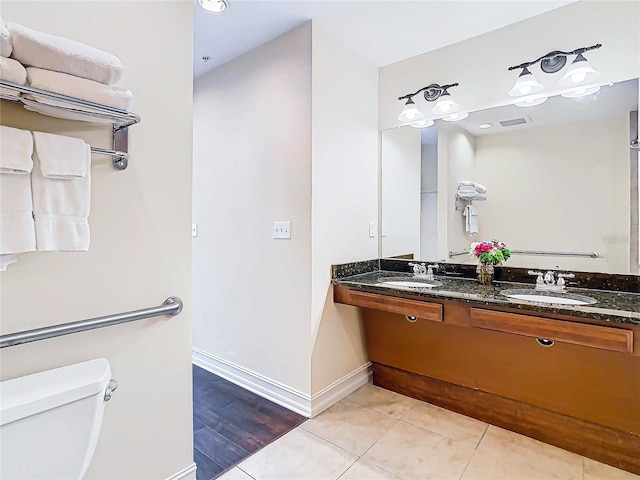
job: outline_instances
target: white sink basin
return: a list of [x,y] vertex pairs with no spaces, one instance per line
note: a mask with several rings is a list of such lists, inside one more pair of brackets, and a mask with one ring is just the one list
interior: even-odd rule
[[531,289],[507,289],[500,291],[500,294],[512,299],[538,303],[564,305],[588,305],[597,303],[597,300],[590,297],[571,293],[557,292],[539,291]]
[[442,282],[435,280],[430,280],[417,278],[395,277],[383,277],[378,279],[378,283],[387,286],[391,286],[397,288],[432,288],[437,287],[442,285]]

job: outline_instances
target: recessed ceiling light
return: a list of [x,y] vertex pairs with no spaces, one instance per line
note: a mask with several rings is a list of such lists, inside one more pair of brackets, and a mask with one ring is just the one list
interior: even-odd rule
[[221,13],[227,10],[228,6],[225,0],[198,0],[199,5],[204,9],[211,12],[216,13]]
[[492,127],[492,124],[490,123],[483,123],[478,125],[478,128],[483,129],[487,129]]

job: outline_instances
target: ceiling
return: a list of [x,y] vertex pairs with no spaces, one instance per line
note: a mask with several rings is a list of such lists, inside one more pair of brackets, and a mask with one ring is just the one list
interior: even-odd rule
[[[198,76],[243,54],[312,19],[327,30],[353,52],[378,68],[497,29],[570,3],[574,0],[383,0],[228,0],[229,8],[222,14],[209,13],[196,4],[194,23],[194,76]],[[206,56],[210,58],[206,62],[201,59]]]

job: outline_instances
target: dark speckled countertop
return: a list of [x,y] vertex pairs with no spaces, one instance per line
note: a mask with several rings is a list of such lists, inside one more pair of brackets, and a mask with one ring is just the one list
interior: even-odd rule
[[615,291],[590,288],[578,288],[569,286],[566,291],[567,295],[582,295],[596,299],[597,303],[590,305],[554,305],[517,300],[501,295],[500,291],[506,289],[531,289],[535,287],[534,282],[526,283],[510,281],[496,281],[493,286],[482,286],[475,280],[475,266],[463,265],[460,269],[448,263],[439,275],[436,271],[435,279],[443,283],[440,287],[428,288],[413,288],[388,286],[379,283],[380,277],[394,277],[413,278],[413,274],[408,272],[407,262],[395,260],[390,261],[380,260],[369,261],[333,266],[333,284],[364,291],[428,299],[457,300],[479,305],[503,307],[531,312],[542,312],[636,325],[640,325],[640,293],[625,291]]

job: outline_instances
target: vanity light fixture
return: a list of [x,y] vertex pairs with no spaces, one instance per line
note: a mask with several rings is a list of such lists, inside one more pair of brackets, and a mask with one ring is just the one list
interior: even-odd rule
[[204,9],[210,12],[217,13],[222,13],[226,11],[228,7],[228,5],[225,0],[198,0],[198,4]]
[[584,52],[601,48],[601,43],[587,47],[582,47],[569,52],[559,51],[553,51],[546,54],[533,61],[525,62],[519,65],[508,67],[509,71],[520,69],[522,70],[512,89],[508,92],[510,96],[528,96],[542,91],[543,87],[534,77],[531,73],[528,68],[540,62],[540,70],[545,73],[555,73],[560,71],[566,65],[568,56],[576,55],[576,57],[567,71],[559,81],[559,84],[563,86],[578,86],[595,80],[601,75],[598,71],[594,69],[584,56]]
[[422,119],[424,115],[420,111],[413,100],[414,96],[424,91],[424,98],[429,102],[437,102],[432,111],[435,115],[445,115],[454,113],[459,110],[459,106],[453,99],[447,89],[460,85],[457,82],[453,84],[440,86],[439,84],[431,84],[413,93],[398,97],[398,100],[407,100],[403,109],[397,118],[401,121],[413,121]]

